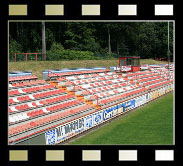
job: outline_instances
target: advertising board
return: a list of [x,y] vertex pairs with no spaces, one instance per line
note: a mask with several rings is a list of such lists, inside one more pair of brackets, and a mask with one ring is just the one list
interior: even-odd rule
[[82,132],[83,130],[84,132],[84,118],[79,118],[81,119],[77,119],[70,122],[66,124],[59,126],[52,130],[45,133],[46,144],[48,145],[55,144],[56,144],[63,141],[68,138],[70,138],[70,137]]
[[129,101],[128,101],[124,103],[123,102],[123,107],[124,111],[130,110],[131,109],[135,107],[135,100],[134,99]]
[[94,126],[99,124],[103,122],[103,111],[100,111],[93,114],[93,124]]
[[91,115],[89,115],[84,118],[84,129],[86,130],[92,127],[93,127],[93,114]]
[[118,105],[118,114],[124,113],[123,112],[123,103],[122,103]]

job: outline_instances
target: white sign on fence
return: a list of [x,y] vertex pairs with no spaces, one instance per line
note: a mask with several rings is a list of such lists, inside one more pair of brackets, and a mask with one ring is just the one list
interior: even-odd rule
[[46,144],[49,145],[58,143],[74,135],[76,135],[76,134],[81,132],[84,131],[84,118],[82,118],[72,121],[71,122],[64,125],[59,126],[57,127],[53,130],[49,131],[45,133]]
[[102,121],[103,123],[103,111],[100,111],[93,114],[93,124],[94,126],[100,124]]

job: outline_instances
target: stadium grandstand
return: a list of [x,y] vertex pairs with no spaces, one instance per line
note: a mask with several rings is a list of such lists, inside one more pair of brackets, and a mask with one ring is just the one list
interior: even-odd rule
[[9,108],[8,112],[9,118],[9,129],[8,140],[10,145],[14,144],[31,145],[37,144],[42,145],[56,144],[61,143],[76,135],[81,133],[116,116],[118,116],[128,111],[138,107],[155,99],[173,90],[174,88],[174,65],[161,64],[163,65],[141,65],[139,71],[134,71],[128,70],[131,66],[123,67],[111,67],[110,69],[102,68],[85,69],[79,70],[58,71],[50,70],[44,71],[42,80],[38,80],[36,76],[31,73],[28,75],[22,75],[16,73],[13,75],[9,75]]

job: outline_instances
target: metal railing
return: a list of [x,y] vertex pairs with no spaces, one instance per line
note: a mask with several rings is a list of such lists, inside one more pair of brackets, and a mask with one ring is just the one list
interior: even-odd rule
[[[14,55],[14,59],[15,63],[17,60],[17,55],[20,54],[25,55],[26,63],[27,63],[28,54],[29,55],[35,55],[36,57],[36,62],[37,60],[37,55],[40,55],[42,53],[15,53]],[[46,53],[44,56],[44,60],[46,61]]]

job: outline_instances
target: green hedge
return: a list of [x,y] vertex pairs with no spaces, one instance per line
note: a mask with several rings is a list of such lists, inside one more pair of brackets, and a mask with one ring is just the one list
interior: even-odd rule
[[54,54],[55,53],[49,53],[48,51],[47,56],[47,60],[51,60],[50,61],[54,60],[58,61],[56,60],[92,60],[105,59],[109,59],[118,58],[118,55],[116,54],[109,54],[105,53],[105,54],[94,53],[90,51],[84,51],[68,50],[62,50],[64,51],[60,51],[58,55],[58,53]]
[[50,54],[48,51],[47,56],[47,60],[81,60],[90,59],[94,59],[95,57],[94,58],[94,53],[89,51],[83,51],[67,50],[62,50],[64,51],[60,51],[58,55],[58,53],[56,54]]

